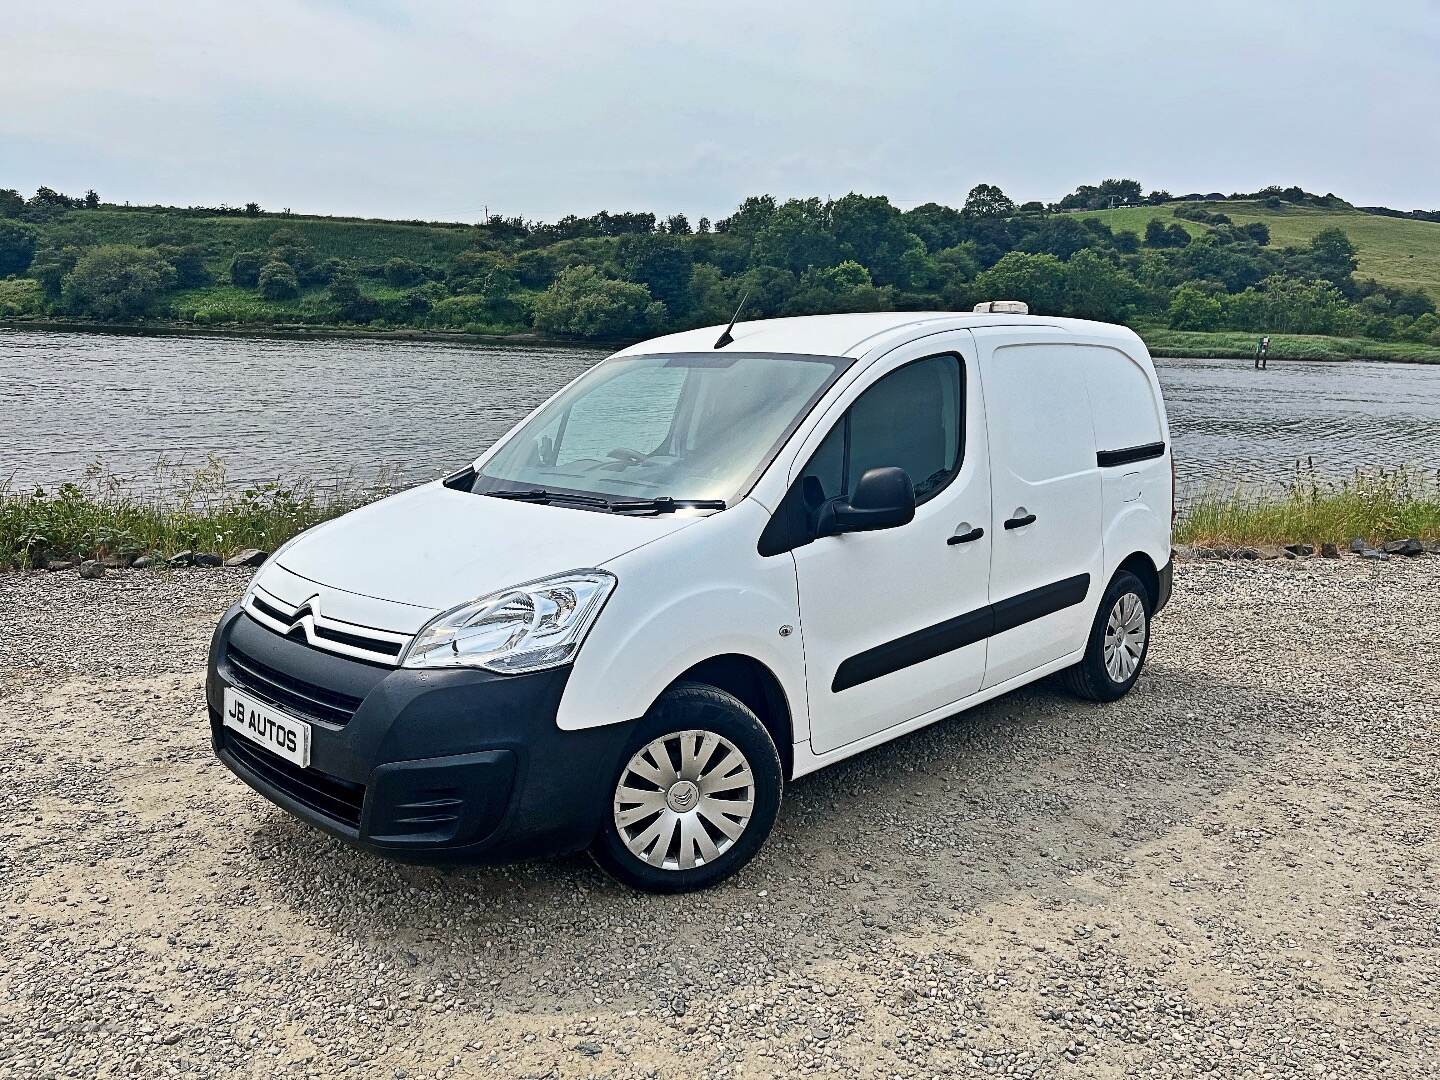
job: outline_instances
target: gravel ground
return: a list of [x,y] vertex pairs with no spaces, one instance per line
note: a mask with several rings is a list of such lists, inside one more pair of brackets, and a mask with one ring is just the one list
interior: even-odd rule
[[347,849],[274,810],[210,758],[201,676],[209,627],[245,579],[228,571],[124,572],[85,582],[68,573],[0,576],[0,1077],[70,1076],[427,1077],[1057,1076],[1424,1077],[1440,1072],[1440,898],[1436,877],[1440,711],[1440,557],[1411,560],[1184,564],[1137,690],[1115,706],[1080,705],[1049,685],[1024,690],[793,785],[768,847],[739,877],[708,893],[664,900],[625,892],[580,858],[506,869],[438,870],[398,866]]

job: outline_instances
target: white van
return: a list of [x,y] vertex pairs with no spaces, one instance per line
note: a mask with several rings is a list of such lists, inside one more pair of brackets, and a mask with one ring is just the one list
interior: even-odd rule
[[626,348],[566,386],[459,474],[397,494],[309,531],[277,551],[215,631],[207,687],[215,752],[228,767],[273,802],[326,831],[381,854],[417,860],[495,861],[589,848],[606,871],[640,889],[679,892],[715,883],[748,862],[772,828],[786,782],[1058,671],[1078,694],[1104,702],[1127,693],[1145,663],[1150,619],[1169,599],[1173,475],[1166,414],[1151,360],[1137,335],[1117,326],[1008,313],[1015,305],[993,304],[985,314],[883,313],[780,319],[681,333]]

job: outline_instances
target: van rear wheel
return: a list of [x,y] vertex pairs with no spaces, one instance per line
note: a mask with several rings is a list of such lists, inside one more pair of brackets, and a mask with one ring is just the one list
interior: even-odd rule
[[1115,576],[1103,596],[1088,639],[1084,659],[1062,673],[1066,687],[1079,696],[1096,701],[1113,701],[1126,694],[1137,680],[1148,653],[1150,616],[1153,602],[1143,583],[1130,572],[1121,572]]
[[683,682],[664,692],[639,725],[614,783],[606,826],[590,850],[597,863],[617,880],[640,890],[662,893],[687,892],[713,885],[736,872],[754,856],[772,828],[782,798],[783,776],[778,752],[767,730],[750,709],[732,695],[709,685]]

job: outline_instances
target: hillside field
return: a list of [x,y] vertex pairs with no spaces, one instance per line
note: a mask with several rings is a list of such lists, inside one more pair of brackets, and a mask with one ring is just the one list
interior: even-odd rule
[[1197,203],[1191,202],[1077,212],[1082,216],[1099,218],[1116,231],[1127,229],[1143,236],[1148,221],[1157,218],[1167,224],[1178,223],[1196,237],[1212,226],[1173,217],[1176,206],[1197,206],[1229,216],[1237,225],[1263,220],[1270,229],[1272,246],[1303,246],[1328,227],[1342,229],[1359,250],[1359,275],[1393,286],[1420,287],[1440,303],[1440,223],[1375,215],[1356,210],[1334,210],[1285,204],[1279,209],[1271,209],[1256,201],[1220,201]]
[[265,250],[275,232],[282,229],[307,242],[320,259],[331,258],[381,262],[394,258],[407,258],[423,263],[446,263],[471,246],[475,230],[469,225],[439,225],[321,217],[264,215],[253,217],[217,215],[189,216],[159,210],[103,208],[75,212],[48,230],[61,237],[71,230],[90,243],[107,244],[153,245],[158,242],[203,243],[213,247],[217,256],[252,249]]

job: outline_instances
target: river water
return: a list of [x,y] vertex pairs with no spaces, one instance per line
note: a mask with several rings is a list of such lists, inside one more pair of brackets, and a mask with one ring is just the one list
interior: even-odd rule
[[[115,335],[0,330],[0,482],[13,488],[83,479],[94,466],[147,484],[162,459],[183,472],[219,455],[231,482],[347,476],[400,482],[430,478],[466,463],[551,392],[605,355],[594,349],[529,346],[464,346],[408,342]],[[1272,361],[1268,371],[1256,372],[1249,361],[1161,360],[1156,362],[1168,404],[1182,493],[1207,484],[1287,482],[1301,461],[1330,477],[1361,467],[1408,465],[1440,470],[1440,366]]]

